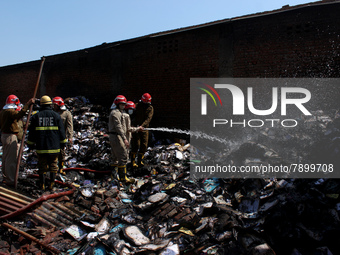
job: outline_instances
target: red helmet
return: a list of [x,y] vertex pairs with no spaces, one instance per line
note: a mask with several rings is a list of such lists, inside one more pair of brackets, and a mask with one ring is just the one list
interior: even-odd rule
[[19,105],[20,103],[19,98],[17,96],[13,95],[9,95],[6,100],[6,104],[12,104]]
[[52,100],[53,103],[59,105],[57,106],[61,106],[65,105],[63,99],[60,97],[54,97]]
[[125,108],[125,110],[131,109],[135,110],[136,106],[135,106],[134,102],[131,101],[127,101]]
[[150,94],[148,93],[144,93],[142,96],[141,100],[143,103],[147,103],[150,104],[151,103],[151,99],[152,99]]
[[124,98],[126,97],[122,95],[118,95],[114,100],[114,104],[116,105],[121,104],[126,104],[127,102],[126,98]]
[[59,97],[54,97],[52,100],[53,104],[55,104],[59,106],[61,110],[66,110],[65,104],[63,98]]

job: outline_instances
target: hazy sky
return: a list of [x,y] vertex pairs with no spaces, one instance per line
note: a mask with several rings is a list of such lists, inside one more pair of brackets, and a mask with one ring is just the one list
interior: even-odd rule
[[1,42],[0,53],[0,67],[30,61],[38,60],[42,57],[92,47],[106,42],[108,43],[133,38],[158,32],[202,24],[208,22],[278,9],[285,5],[293,6],[316,1],[298,0],[208,0],[128,0],[56,0],[1,0],[0,5]]

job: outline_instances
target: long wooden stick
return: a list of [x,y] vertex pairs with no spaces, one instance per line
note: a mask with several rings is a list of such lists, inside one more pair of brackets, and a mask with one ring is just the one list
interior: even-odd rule
[[[22,155],[24,147],[25,138],[27,131],[27,130],[33,107],[33,104],[30,105],[28,116],[24,130],[22,139],[18,156],[16,170],[15,181],[14,186],[15,190],[17,188],[17,184],[18,178]],[[39,86],[41,75],[45,60],[45,57],[42,57],[42,59],[39,73],[35,88],[33,96],[33,98],[36,98],[37,91]]]

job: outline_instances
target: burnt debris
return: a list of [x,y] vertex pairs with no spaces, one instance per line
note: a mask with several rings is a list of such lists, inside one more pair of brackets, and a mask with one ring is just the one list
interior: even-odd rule
[[[321,178],[317,179],[237,178],[190,178],[190,165],[200,161],[211,160],[218,162],[222,157],[235,163],[252,164],[259,162],[286,162],[287,155],[303,157],[311,162],[317,158],[324,161],[339,158],[339,119],[336,112],[331,116],[319,112],[319,118],[306,120],[305,125],[313,126],[318,137],[297,132],[293,134],[262,132],[255,141],[244,143],[231,151],[217,152],[207,149],[194,147],[188,143],[161,142],[149,148],[145,156],[145,167],[134,170],[128,167],[128,174],[137,179],[133,185],[124,185],[117,181],[115,170],[110,164],[110,147],[107,130],[108,109],[90,103],[86,98],[77,97],[65,100],[74,117],[74,145],[67,147],[66,167],[63,174],[58,175],[58,182],[54,190],[42,193],[36,183],[37,159],[34,153],[25,148],[19,179],[17,192],[3,185],[0,190],[1,215],[0,240],[0,254],[209,254],[340,254],[338,242],[340,234],[340,183],[338,179]],[[289,151],[286,155],[269,144],[283,143],[288,139],[296,139],[303,152]],[[10,214],[22,208],[21,213],[12,217]]]

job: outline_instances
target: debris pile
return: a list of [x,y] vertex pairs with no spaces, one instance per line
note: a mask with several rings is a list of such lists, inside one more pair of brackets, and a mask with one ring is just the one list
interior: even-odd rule
[[90,104],[86,98],[82,97],[78,97],[74,98],[69,98],[64,100],[71,108],[70,110],[73,116],[74,128],[74,143],[72,147],[68,148],[68,152],[66,162],[66,167],[82,166],[86,166],[92,169],[101,170],[107,170],[109,165],[110,157],[110,153],[111,153],[107,128],[109,110],[101,106]]
[[[115,177],[115,170],[109,166],[110,147],[106,133],[108,110],[90,105],[85,98],[73,98],[69,101],[74,117],[76,135],[74,145],[68,148],[68,157],[65,175],[58,175],[59,179],[68,186],[58,184],[56,189],[43,194],[47,197],[67,191],[73,191],[68,195],[64,195],[49,199],[13,218],[6,219],[5,215],[1,216],[1,222],[8,221],[0,227],[0,254],[5,253],[50,254],[57,251],[66,254],[283,254],[340,254],[338,243],[340,232],[340,183],[338,179],[290,179],[260,178],[254,179],[216,178],[190,179],[190,165],[201,160],[219,160],[223,155],[234,162],[269,159],[279,161],[284,158],[280,153],[258,142],[247,142],[231,152],[215,152],[193,147],[189,144],[161,144],[149,148],[145,156],[145,167],[134,170],[128,168],[128,174],[137,179],[133,185],[122,185]],[[34,199],[41,197],[43,192],[38,190],[34,176],[36,166],[33,153],[25,151],[26,159],[19,182],[19,190]],[[339,125],[333,120],[322,129],[322,134],[316,142],[325,146],[332,144],[333,148],[338,148],[336,143],[329,143],[337,140]],[[39,240],[39,244],[17,232],[10,230],[7,223]],[[309,145],[313,149],[314,143]]]

